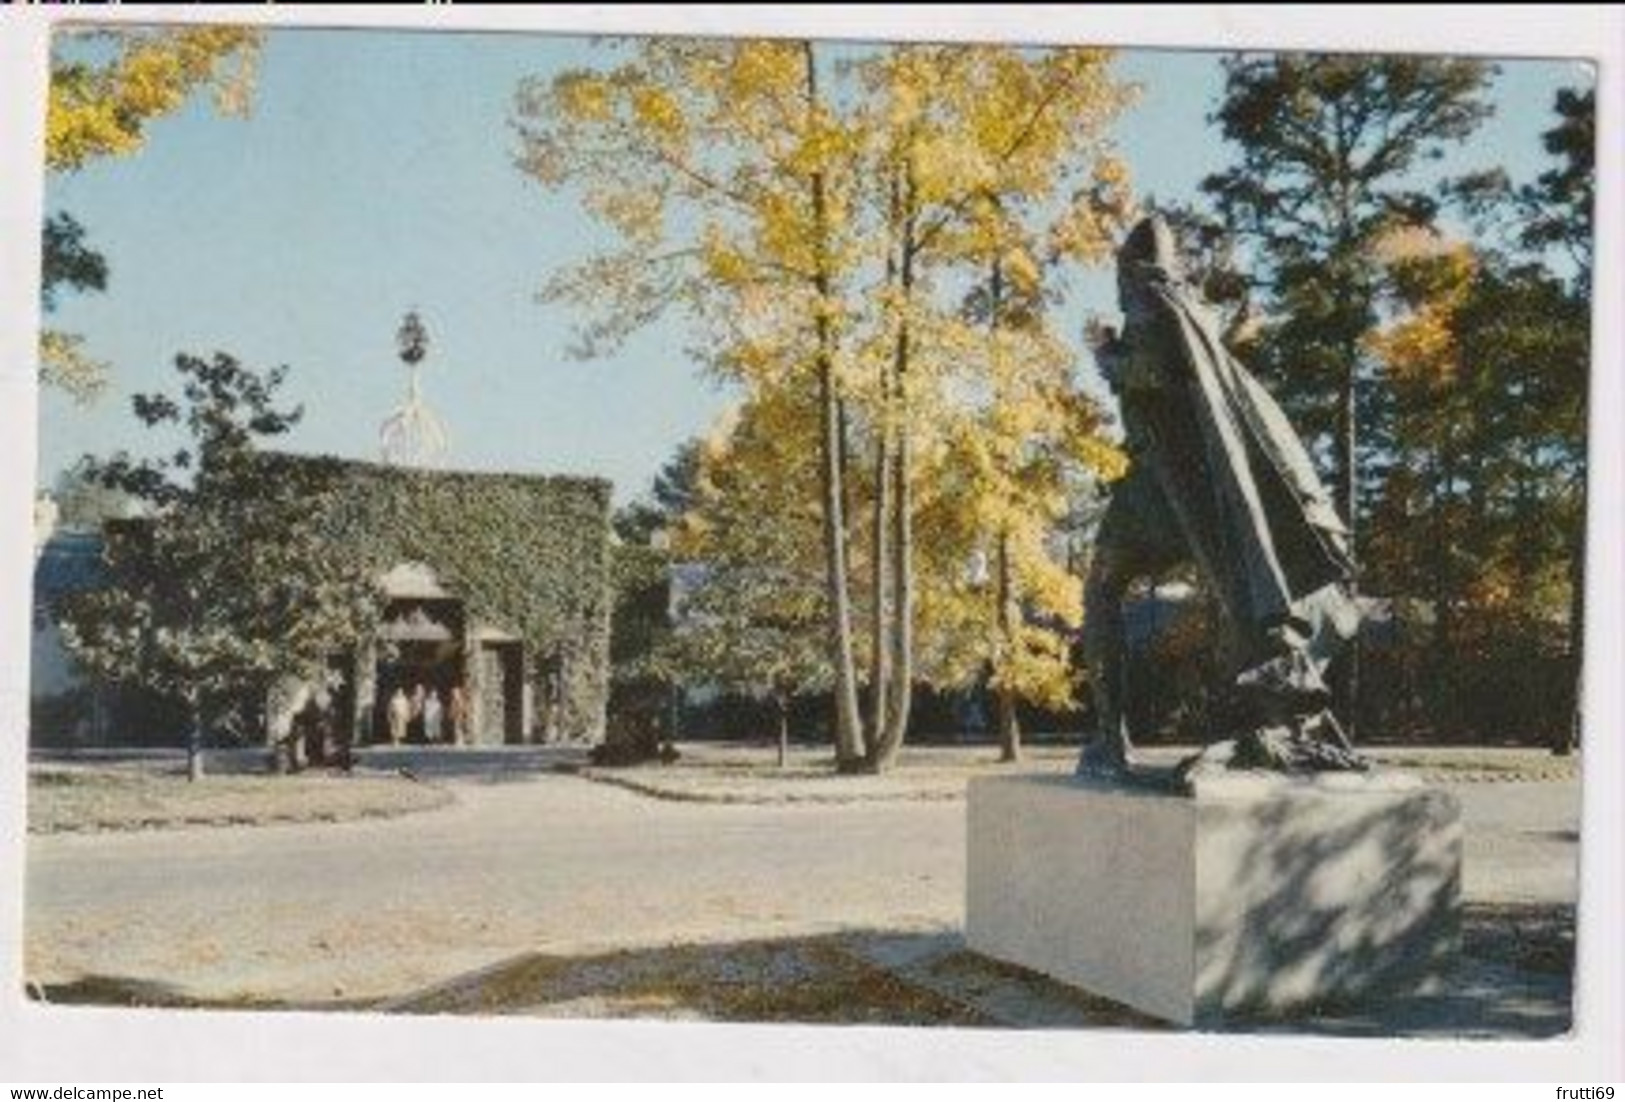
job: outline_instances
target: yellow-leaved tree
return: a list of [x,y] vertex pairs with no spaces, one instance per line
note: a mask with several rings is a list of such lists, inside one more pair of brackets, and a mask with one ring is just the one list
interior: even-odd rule
[[[1110,126],[1130,95],[1110,78],[1108,51],[1073,48],[1035,53],[1005,46],[931,46],[897,46],[869,60],[864,73],[882,123],[871,127],[877,215],[886,249],[875,371],[879,431],[875,435],[874,607],[889,611],[890,638],[875,634],[872,663],[875,702],[871,759],[887,765],[894,757],[905,733],[914,679],[915,595],[921,591],[915,522],[922,512],[919,491],[957,484],[960,524],[976,531],[975,555],[991,549],[997,564],[997,597],[950,610],[949,595],[962,592],[963,566],[941,559],[951,542],[933,539],[935,609],[946,624],[976,609],[992,610],[992,620],[936,651],[982,651],[1000,700],[1000,725],[1006,756],[1016,757],[1015,700],[1061,705],[1070,700],[1066,627],[1078,621],[1076,586],[1050,552],[1049,530],[1065,510],[1062,455],[1106,475],[1119,460],[1099,435],[1101,419],[1071,379],[1071,357],[1050,322],[1051,276],[1060,263],[1103,263],[1128,208],[1127,173],[1106,142]],[[958,479],[920,463],[925,454],[959,462]]]
[[[894,761],[907,727],[921,605],[915,525],[930,472],[919,456],[942,456],[954,430],[988,415],[986,339],[976,334],[977,356],[965,357],[964,291],[997,253],[1002,269],[1036,287],[1061,258],[1100,260],[1124,191],[1123,173],[1105,146],[1106,132],[1127,93],[1110,79],[1106,51],[954,46],[824,47],[803,41],[660,41],[614,44],[622,60],[522,85],[517,102],[521,169],[549,187],[574,190],[587,211],[613,231],[613,246],[555,274],[543,295],[583,311],[578,353],[599,353],[670,310],[682,311],[707,369],[743,388],[750,417],[793,417],[805,452],[719,449],[718,463],[774,462],[780,493],[747,502],[760,528],[799,526],[798,554],[806,553],[806,518],[816,516],[839,767],[884,770]],[[1067,416],[1029,415],[1036,449],[1099,461],[1098,421],[1050,367],[1045,401]],[[1034,610],[1067,604],[1066,586],[1041,570],[1012,567],[1012,607],[1048,590]],[[1020,248],[994,242],[982,222],[989,205],[1003,209]],[[1038,683],[1018,675],[1010,647],[994,674],[1013,686]],[[868,677],[859,674],[863,617],[868,620]],[[1009,547],[1043,544],[1012,523]],[[1034,344],[1060,350],[1039,319]],[[867,722],[859,698],[864,680],[870,688]],[[1010,478],[1035,465],[1011,459]]]
[[1387,460],[1374,468],[1366,569],[1376,590],[1417,599],[1431,622],[1426,646],[1409,660],[1426,710],[1415,718],[1444,733],[1539,728],[1555,740],[1567,737],[1564,674],[1576,665],[1571,633],[1580,592],[1573,553],[1583,531],[1585,381],[1588,356],[1586,303],[1542,268],[1423,232],[1389,236],[1381,251],[1390,304],[1388,320],[1367,339],[1366,348],[1380,368],[1387,408],[1382,428]]
[[[133,155],[145,147],[148,123],[181,109],[193,96],[207,91],[221,115],[245,115],[251,100],[262,38],[259,29],[239,26],[150,27],[128,26],[59,29],[54,42],[47,104],[45,162],[49,173],[74,173],[98,159]],[[53,312],[61,289],[104,290],[107,274],[105,259],[86,244],[84,229],[71,215],[58,211],[45,223],[42,293],[46,313]],[[81,401],[90,401],[106,387],[107,366],[86,353],[81,335],[43,327],[39,344],[41,382],[59,387]]]
[[552,277],[543,298],[575,306],[587,319],[576,351],[586,356],[614,347],[631,332],[674,308],[687,314],[707,368],[750,388],[768,385],[799,389],[815,396],[817,479],[839,762],[850,769],[862,760],[847,548],[844,477],[846,296],[858,258],[851,213],[859,139],[852,122],[831,108],[822,83],[827,75],[810,42],[647,40],[612,45],[626,60],[522,84],[516,103],[520,169],[551,188],[576,188],[585,210],[615,232],[615,246]]
[[1469,296],[1479,260],[1465,244],[1451,245],[1428,233],[1391,233],[1381,247],[1398,309],[1392,321],[1368,337],[1366,346],[1380,365],[1392,400],[1393,420],[1390,432],[1394,456],[1374,502],[1369,568],[1394,592],[1427,596],[1435,612],[1432,647],[1443,665],[1455,655],[1460,592],[1467,563],[1463,548],[1473,522],[1469,493],[1479,405],[1456,333],[1458,316]]

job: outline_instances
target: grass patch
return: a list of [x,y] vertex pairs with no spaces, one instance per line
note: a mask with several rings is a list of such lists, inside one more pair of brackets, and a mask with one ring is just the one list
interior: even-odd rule
[[[1050,742],[1026,747],[1020,762],[1000,762],[997,746],[977,745],[905,747],[895,768],[883,775],[837,773],[828,746],[792,745],[786,764],[779,766],[775,744],[758,742],[680,743],[681,757],[673,763],[644,763],[632,766],[589,766],[579,771],[586,779],[625,788],[644,796],[673,801],[736,804],[840,804],[887,800],[963,800],[968,781],[976,777],[1027,774],[1067,775],[1073,771],[1078,752],[1075,746]],[[1361,747],[1380,767],[1414,773],[1431,782],[1447,784],[1506,781],[1564,781],[1577,776],[1578,758],[1555,758],[1543,749]],[[1140,750],[1145,763],[1171,767],[1197,750],[1195,746],[1154,746]]]
[[29,771],[28,830],[39,834],[209,826],[264,825],[274,823],[331,822],[399,815],[444,806],[452,797],[444,789],[391,775],[307,773],[291,776],[240,774],[209,776],[194,784],[176,771],[153,766],[132,767],[36,766]]

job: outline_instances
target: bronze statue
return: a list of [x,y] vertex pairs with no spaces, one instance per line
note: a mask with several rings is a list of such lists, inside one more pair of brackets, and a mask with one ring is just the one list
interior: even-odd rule
[[1164,221],[1152,216],[1134,227],[1118,253],[1118,287],[1124,325],[1121,336],[1107,328],[1094,343],[1098,363],[1119,398],[1131,468],[1115,488],[1099,531],[1086,589],[1085,655],[1090,673],[1098,726],[1079,763],[1080,774],[1128,775],[1134,742],[1123,707],[1125,651],[1121,603],[1129,583],[1192,562],[1222,611],[1225,661],[1239,726],[1181,769],[1258,766],[1291,771],[1363,768],[1333,714],[1325,673],[1334,656],[1355,633],[1360,619],[1350,591],[1349,534],[1281,407],[1222,345],[1213,313],[1183,278],[1173,237]]

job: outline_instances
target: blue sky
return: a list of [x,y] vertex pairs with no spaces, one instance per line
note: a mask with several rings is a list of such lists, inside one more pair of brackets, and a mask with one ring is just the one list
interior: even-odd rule
[[[288,393],[308,410],[287,447],[375,458],[378,424],[402,398],[404,378],[394,354],[393,332],[407,308],[420,309],[432,333],[424,391],[451,434],[453,465],[466,468],[602,474],[614,480],[620,500],[637,494],[680,439],[704,430],[728,399],[682,355],[688,336],[673,325],[644,331],[613,359],[580,362],[567,358],[570,316],[533,298],[549,271],[592,250],[603,239],[567,197],[545,192],[513,169],[509,106],[520,79],[592,61],[598,51],[584,38],[527,34],[269,30],[251,119],[221,119],[200,104],[153,126],[145,152],[48,181],[47,206],[74,212],[112,268],[107,294],[66,297],[51,324],[86,335],[91,353],[114,364],[114,388],[88,409],[48,390],[41,395],[40,484],[85,452],[153,447],[129,413],[128,393],[169,387],[174,354],[224,349],[255,366],[291,365]],[[1192,198],[1199,179],[1227,163],[1227,150],[1206,117],[1222,88],[1217,54],[1189,51],[1124,51],[1119,74],[1144,86],[1143,97],[1114,132],[1139,189],[1167,199]],[[1540,132],[1550,126],[1553,91],[1586,78],[1568,63],[1510,62],[1495,84],[1496,117],[1441,172],[1501,166],[1520,179],[1541,170]],[[1085,312],[1114,309],[1109,275],[1087,272],[1076,277],[1068,303],[1080,329]]]

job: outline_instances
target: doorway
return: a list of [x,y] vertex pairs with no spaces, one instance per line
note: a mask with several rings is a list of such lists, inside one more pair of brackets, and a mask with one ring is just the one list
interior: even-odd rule
[[515,641],[490,641],[480,644],[476,668],[477,697],[474,720],[474,741],[481,745],[519,744],[524,741],[523,676],[523,654],[521,644]]
[[[380,634],[381,649],[377,663],[373,702],[373,742],[390,743],[390,702],[399,691],[412,706],[403,741],[410,743],[444,742],[451,736],[451,726],[446,717],[453,687],[461,683],[463,674],[463,614],[459,601],[418,599],[391,601]],[[437,696],[440,720],[436,731],[426,721],[425,702]]]

